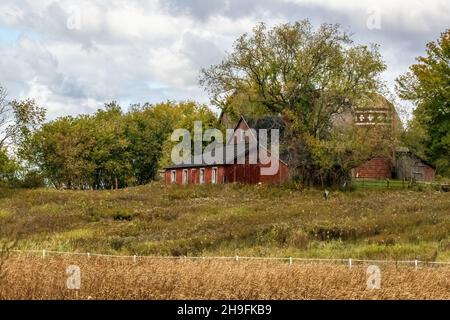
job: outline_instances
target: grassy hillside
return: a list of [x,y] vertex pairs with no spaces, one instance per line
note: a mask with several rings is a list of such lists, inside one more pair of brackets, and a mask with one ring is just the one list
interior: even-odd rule
[[88,191],[20,190],[0,189],[0,238],[20,237],[17,248],[125,254],[153,255],[241,255],[276,256],[393,259],[450,260],[450,194],[433,191],[385,190],[364,190],[345,193],[333,192],[330,200],[324,201],[321,191],[303,191],[265,186],[241,186],[167,187],[157,183],[145,186],[116,191]]

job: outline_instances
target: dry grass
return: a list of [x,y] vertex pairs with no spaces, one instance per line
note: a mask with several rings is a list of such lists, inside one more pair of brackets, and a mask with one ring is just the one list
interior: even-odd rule
[[11,241],[19,239],[16,249],[41,249],[74,252],[91,252],[126,255],[253,256],[265,256],[317,258],[335,258],[450,261],[450,194],[430,190],[421,192],[409,190],[364,190],[352,192],[332,191],[330,201],[324,201],[321,190],[296,190],[271,186],[239,185],[176,187],[153,183],[145,186],[115,191],[62,191],[46,189],[28,190],[0,189],[0,242],[4,239]]
[[[382,271],[381,290],[367,290],[366,265],[357,265],[350,269],[343,265],[314,265],[295,263],[291,266],[281,262],[220,261],[158,260],[139,260],[135,263],[130,259],[95,257],[96,258],[52,256],[45,259],[29,256],[15,256],[6,262],[6,276],[0,284],[0,299],[197,299],[450,299],[450,267],[426,267],[415,270],[411,267],[380,266]],[[66,268],[70,265],[78,265],[81,269],[81,289],[77,292],[66,288]]]
[[[181,188],[152,183],[146,186],[115,191],[92,191],[22,190],[0,189],[0,243],[15,243],[15,249],[28,250],[32,249],[129,255],[204,256],[236,256],[374,259],[440,261],[450,261],[450,196],[446,193],[433,191],[391,190],[366,190],[351,192],[333,191],[329,200],[324,202],[321,190],[297,190],[264,186],[244,186],[236,185],[191,187]],[[413,266],[382,266],[381,290],[366,290],[366,266],[359,265],[350,270],[345,265],[313,265],[272,262],[225,261],[141,260],[134,264],[131,259],[97,258],[52,256],[46,259],[15,255],[5,262],[5,277],[0,280],[0,299],[215,299],[450,299],[450,267],[428,267],[415,271]],[[81,267],[82,285],[78,294],[66,288],[66,269],[71,263]]]

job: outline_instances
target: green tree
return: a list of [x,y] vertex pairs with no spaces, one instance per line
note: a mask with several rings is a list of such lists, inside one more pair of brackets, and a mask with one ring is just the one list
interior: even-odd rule
[[[407,100],[412,101],[416,106],[413,114],[414,118],[409,128],[410,131],[418,131],[420,147],[416,143],[411,147],[424,150],[424,154],[437,166],[439,173],[450,176],[450,28],[441,34],[440,38],[436,41],[431,42],[426,45],[426,56],[416,58],[417,62],[411,66],[409,72],[397,78],[396,89],[401,98]],[[409,136],[414,135],[414,132],[410,132]]]
[[[176,115],[170,112],[173,107],[169,104],[159,104],[154,106],[149,104],[144,104],[143,106],[137,105],[133,106],[130,111],[126,116],[126,129],[125,133],[127,138],[130,143],[128,149],[131,156],[131,160],[133,175],[136,179],[136,184],[144,184],[156,178],[161,158],[163,155],[163,146],[171,132]],[[166,110],[162,110],[162,105],[166,106]]]
[[419,156],[423,158],[428,158],[427,152],[428,150],[427,141],[429,141],[429,138],[425,129],[423,125],[419,122],[417,118],[413,118],[409,121],[408,121],[406,129],[401,133],[401,139],[402,143],[406,146],[413,152]]
[[282,24],[268,30],[263,22],[254,28],[252,34],[243,34],[234,44],[234,50],[219,64],[203,70],[200,82],[208,91],[212,102],[225,111],[236,108],[235,100],[242,107],[244,100],[256,113],[281,114],[288,120],[289,125],[288,132],[290,144],[284,147],[290,152],[290,168],[297,168],[297,175],[309,183],[324,181],[316,177],[322,168],[320,164],[317,145],[331,139],[333,119],[368,101],[382,87],[378,75],[386,68],[376,46],[354,45],[349,36],[336,25],[323,24],[315,31],[309,21],[306,20],[292,24]]
[[62,117],[45,124],[35,132],[31,136],[21,147],[21,157],[27,161],[32,166],[36,166],[53,185],[58,188],[65,186],[69,188],[80,187],[85,183],[93,170],[93,166],[90,155],[94,143],[92,130],[92,123],[88,117],[84,116],[80,116],[76,118],[68,116]]
[[[156,177],[158,168],[162,167],[162,159],[171,143],[169,137],[175,128],[191,128],[194,120],[202,120],[210,127],[216,119],[213,113],[207,108],[191,102],[174,103],[170,102],[154,105],[148,104],[132,106],[128,112],[124,112],[117,102],[112,101],[92,115],[82,115],[75,117],[62,117],[45,124],[31,134],[29,138],[21,144],[21,155],[33,166],[37,167],[44,176],[58,188],[95,189],[118,188],[147,183]],[[170,160],[170,149],[167,154]]]
[[116,189],[133,183],[130,158],[128,147],[130,143],[125,134],[125,124],[123,110],[114,100],[112,103],[105,104],[105,110],[99,110],[92,118],[94,137],[95,141],[91,155],[93,161],[95,165],[95,188],[100,188],[107,187]]
[[5,89],[0,86],[0,183],[7,184],[11,186],[19,186],[24,181],[19,181],[28,177],[28,168],[7,152],[12,150],[16,151],[18,146],[24,143],[29,137],[32,131],[36,129],[44,121],[46,110],[38,105],[34,100],[30,99],[19,101],[15,100],[11,101],[7,101],[7,93]]
[[16,183],[18,179],[17,175],[19,170],[19,164],[13,159],[8,154],[6,148],[0,148],[0,185],[6,185],[10,186]]
[[38,105],[34,100],[30,99],[19,101],[15,100],[11,102],[7,100],[7,94],[5,89],[0,86],[0,148],[5,146],[9,142],[13,142],[12,140],[18,141],[23,138],[36,128],[44,121],[46,110]]
[[[175,129],[186,129],[190,132],[192,140],[194,137],[194,121],[201,121],[203,126],[203,131],[212,128],[218,128],[218,123],[216,115],[205,105],[196,103],[192,101],[187,101],[176,104],[171,102],[155,105],[154,111],[159,119],[168,117],[168,121],[167,125],[169,129],[163,145],[162,156],[160,167],[162,167],[171,164],[171,151],[174,145],[178,143],[170,140],[170,136]],[[209,142],[204,142],[205,147]]]

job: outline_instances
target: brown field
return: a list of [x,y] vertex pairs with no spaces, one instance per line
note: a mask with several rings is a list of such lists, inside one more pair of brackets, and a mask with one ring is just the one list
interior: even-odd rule
[[[381,265],[381,290],[367,290],[367,265],[355,265],[350,271],[347,264],[306,264],[297,260],[291,267],[287,262],[274,261],[184,260],[182,256],[234,256],[393,260],[418,260],[430,262],[450,262],[450,194],[432,189],[358,189],[351,191],[332,191],[330,200],[324,201],[322,191],[311,189],[299,190],[286,187],[239,185],[180,187],[166,186],[156,182],[145,186],[114,191],[22,190],[0,189],[0,299],[284,299],[450,299],[450,265],[427,265],[415,270],[413,265]],[[181,257],[174,260],[139,259],[135,264],[131,258],[112,258],[77,255],[50,255],[43,259],[37,255],[14,253],[6,263],[6,273],[2,279],[1,257],[6,251],[1,249],[102,253],[111,255],[166,256]],[[73,263],[81,268],[81,289],[77,292],[66,289],[66,268]]]
[[[135,263],[129,258],[51,256],[44,259],[34,256],[16,255],[7,259],[4,276],[0,282],[0,299],[450,299],[450,266],[425,266],[416,270],[411,266],[380,265],[381,271],[381,290],[367,290],[367,265],[354,265],[351,270],[347,265],[311,264],[296,262],[291,266],[287,263],[276,261],[240,261],[200,260],[193,261],[181,259],[177,260],[138,259]],[[70,265],[78,265],[81,270],[81,287],[78,292],[66,288],[67,275],[66,268]]]
[[406,190],[364,189],[350,192],[332,191],[329,201],[324,201],[321,190],[297,190],[286,187],[237,185],[173,187],[155,183],[143,186],[114,191],[77,191],[44,189],[30,190],[0,189],[0,242],[18,240],[14,249],[25,250],[48,250],[70,252],[91,252],[117,255],[212,256],[236,256],[366,259],[377,260],[401,260],[450,261],[450,197],[448,193],[431,190],[418,191],[410,189]]

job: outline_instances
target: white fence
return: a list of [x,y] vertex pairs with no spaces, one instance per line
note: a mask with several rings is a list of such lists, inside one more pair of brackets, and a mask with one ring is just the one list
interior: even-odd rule
[[347,264],[350,268],[355,264],[370,264],[368,263],[378,264],[412,265],[417,269],[420,265],[425,266],[450,266],[450,262],[431,261],[411,260],[376,260],[354,259],[350,258],[344,259],[320,258],[308,258],[286,257],[261,257],[239,256],[156,256],[123,255],[115,255],[92,253],[68,252],[45,250],[11,250],[12,252],[19,253],[28,253],[37,254],[44,258],[51,254],[58,255],[72,255],[83,256],[88,258],[95,257],[105,257],[126,259],[130,259],[136,263],[138,259],[173,260],[228,260],[233,261],[248,260],[271,261],[286,261],[291,265],[295,262],[318,263],[336,263]]

